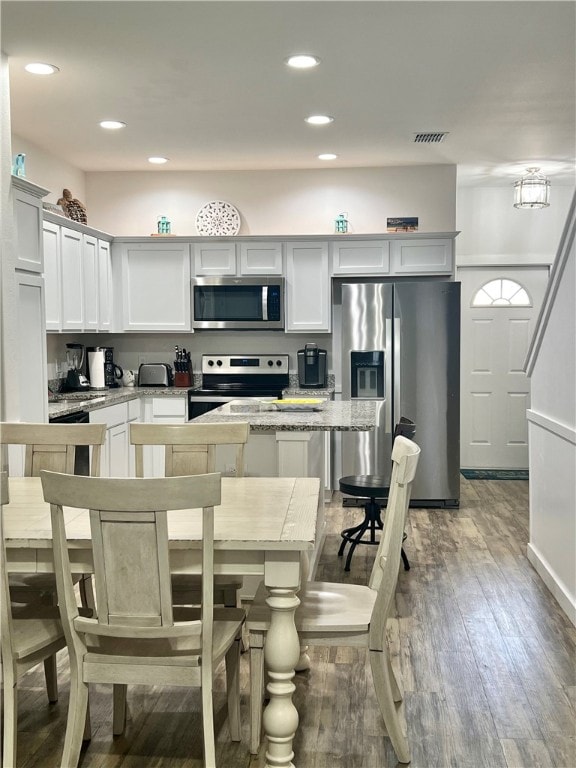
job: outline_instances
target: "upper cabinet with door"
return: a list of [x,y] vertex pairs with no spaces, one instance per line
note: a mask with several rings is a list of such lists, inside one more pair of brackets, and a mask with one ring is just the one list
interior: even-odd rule
[[331,242],[332,273],[335,277],[371,275],[376,276],[431,275],[436,274],[445,276],[453,273],[454,265],[454,239],[457,233],[427,233],[393,234],[384,235],[379,238],[366,236],[348,240],[347,236]]
[[42,225],[43,217],[42,197],[48,194],[47,190],[18,177],[12,176],[12,186],[17,243],[16,268],[22,270],[38,273],[43,273]]
[[120,330],[129,331],[190,332],[191,326],[190,278],[190,247],[188,242],[130,242],[113,244],[113,263],[115,284],[118,288],[116,303],[116,309],[121,322]]
[[278,241],[262,241],[258,239],[235,242],[230,240],[224,241],[216,242],[196,242],[192,244],[193,275],[198,277],[221,276],[283,275],[283,243]]
[[316,241],[300,242],[295,241],[286,243],[286,289],[285,304],[287,332],[331,332],[331,305],[328,243]]
[[444,236],[440,234],[436,236],[427,235],[421,239],[413,236],[391,241],[391,267],[394,275],[452,274],[454,269],[454,236]]
[[111,314],[112,280],[110,246],[111,237],[74,222],[61,223],[62,217],[52,214],[45,214],[43,226],[44,268],[46,287],[46,328],[50,331],[111,331]]

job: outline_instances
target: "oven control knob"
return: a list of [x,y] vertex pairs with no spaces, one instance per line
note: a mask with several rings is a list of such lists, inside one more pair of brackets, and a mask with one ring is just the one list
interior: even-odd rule
[[268,366],[271,366],[269,367],[273,366],[273,362],[272,360],[268,360]]
[[221,367],[223,363],[222,364],[222,360],[218,359],[220,360],[217,360],[217,366]]
[[277,359],[276,364],[278,367],[282,366],[282,360],[278,360]]
[[209,360],[208,361],[208,365],[211,367],[215,366],[214,365],[214,361],[211,359]]

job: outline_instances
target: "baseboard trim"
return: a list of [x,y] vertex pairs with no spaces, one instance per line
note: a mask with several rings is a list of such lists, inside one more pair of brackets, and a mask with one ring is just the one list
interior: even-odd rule
[[533,566],[562,609],[575,627],[576,625],[576,601],[570,595],[561,581],[556,576],[553,570],[545,559],[530,542],[527,547],[527,557],[529,561]]

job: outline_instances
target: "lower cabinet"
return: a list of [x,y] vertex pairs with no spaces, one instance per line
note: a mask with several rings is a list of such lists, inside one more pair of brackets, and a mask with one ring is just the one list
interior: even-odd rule
[[92,411],[89,415],[90,423],[106,424],[106,435],[101,462],[101,477],[123,477],[134,476],[134,459],[129,440],[129,422],[140,420],[141,402],[139,398],[125,403],[119,403]]
[[[170,424],[181,424],[187,422],[187,402],[185,397],[165,397],[146,398],[142,399],[142,421],[147,423]],[[144,477],[161,477],[165,475],[164,458],[164,449],[160,446],[145,446],[143,453]]]

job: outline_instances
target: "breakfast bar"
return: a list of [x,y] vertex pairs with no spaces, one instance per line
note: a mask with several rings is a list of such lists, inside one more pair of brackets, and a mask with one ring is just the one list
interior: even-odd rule
[[[318,398],[316,404],[309,403],[316,398],[304,398],[291,409],[289,402],[275,404],[269,400],[244,398],[231,401],[193,420],[198,423],[214,423],[230,421],[247,421],[250,425],[250,434],[246,454],[249,474],[274,475],[282,477],[316,477],[321,479],[321,492],[330,487],[330,459],[329,442],[326,438],[329,433],[340,431],[368,431],[374,428],[376,413],[375,402],[361,400],[335,401]],[[310,579],[314,575],[325,537],[325,524],[321,506],[317,520],[316,546],[310,556]],[[246,580],[247,597],[250,590],[250,580]]]

